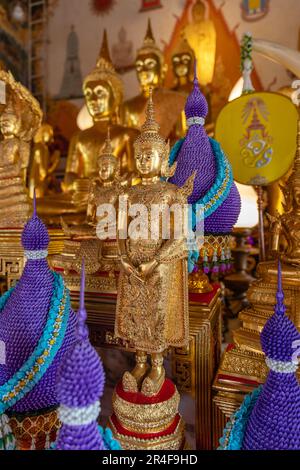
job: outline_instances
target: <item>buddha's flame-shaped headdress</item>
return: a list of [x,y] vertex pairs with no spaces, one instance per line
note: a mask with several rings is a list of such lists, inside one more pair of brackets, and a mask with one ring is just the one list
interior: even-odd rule
[[99,56],[97,61],[96,66],[92,72],[85,78],[83,86],[83,91],[87,87],[88,83],[93,82],[101,81],[106,82],[111,86],[116,102],[116,106],[118,106],[122,103],[123,99],[124,92],[123,87],[123,83],[116,71],[111,60],[108,43],[107,34],[106,30],[104,30],[103,38]]
[[146,119],[141,129],[141,134],[136,140],[134,144],[135,152],[139,152],[139,151],[145,144],[150,145],[154,148],[158,148],[162,153],[162,165],[161,176],[166,177],[170,177],[174,175],[176,169],[176,165],[169,167],[168,161],[169,157],[170,147],[169,143],[170,142],[166,143],[163,137],[159,133],[160,126],[155,119],[155,116],[153,100],[153,91],[150,87],[150,94],[146,111]]

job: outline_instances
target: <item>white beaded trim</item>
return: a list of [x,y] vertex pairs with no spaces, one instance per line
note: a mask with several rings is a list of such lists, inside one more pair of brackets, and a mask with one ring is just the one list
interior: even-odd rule
[[191,117],[187,119],[187,123],[188,127],[193,126],[191,125],[198,124],[204,126],[205,122],[205,119],[202,117],[194,116],[196,117]]
[[28,250],[24,251],[24,254],[27,259],[36,260],[47,258],[48,254],[48,250],[41,250],[31,251]]
[[292,362],[283,362],[279,361],[266,357],[266,363],[270,370],[274,371],[274,372],[290,374],[296,372],[298,368],[298,365],[297,365]]
[[60,421],[64,424],[72,426],[76,426],[87,425],[97,420],[100,413],[100,402],[98,401],[91,405],[86,407],[76,408],[72,408],[62,405],[59,407],[58,414]]

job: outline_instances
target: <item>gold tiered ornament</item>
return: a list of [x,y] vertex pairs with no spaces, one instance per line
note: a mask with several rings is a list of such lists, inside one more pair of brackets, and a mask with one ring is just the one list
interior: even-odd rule
[[[222,434],[222,429],[233,411],[238,408],[245,394],[252,390],[265,381],[268,371],[260,345],[260,334],[267,319],[272,315],[277,287],[277,261],[267,261],[259,264],[257,271],[258,280],[251,285],[248,294],[248,298],[251,306],[240,313],[239,318],[242,323],[241,327],[233,333],[234,339],[234,344],[229,346],[221,361],[219,369],[214,381],[214,438],[216,447]],[[300,331],[300,321],[298,305],[300,301],[300,241],[299,237],[300,225],[300,124],[298,121],[298,145],[292,173],[282,190],[285,198],[284,211],[283,215],[271,218],[270,233],[271,237],[270,244],[273,256],[279,256],[282,261],[282,282],[286,295],[287,314]]]
[[[127,342],[136,353],[136,364],[133,370],[124,374],[122,380],[116,387],[113,402],[114,413],[111,418],[111,428],[124,448],[139,449],[181,449],[184,443],[184,426],[178,411],[179,400],[178,393],[172,381],[166,379],[163,364],[163,355],[169,346],[183,347],[188,345],[189,329],[187,265],[187,247],[183,232],[180,238],[174,236],[175,224],[172,220],[169,240],[163,238],[160,214],[154,216],[151,209],[154,205],[164,205],[169,209],[174,203],[180,206],[181,210],[193,188],[194,176],[190,178],[182,189],[161,180],[161,176],[170,177],[176,168],[168,168],[168,146],[159,133],[159,127],[154,118],[154,109],[151,91],[141,136],[135,141],[135,154],[137,170],[142,182],[129,189],[126,194],[129,210],[135,204],[142,204],[147,211],[148,220],[140,236],[123,239],[121,236],[134,219],[129,219],[127,211],[119,213],[118,242],[121,258],[121,271],[119,280],[115,326],[115,336]],[[158,236],[154,239],[149,225],[158,227]],[[151,355],[151,367],[147,361],[147,355]]]
[[77,133],[71,141],[66,165],[65,177],[62,185],[63,193],[38,199],[37,203],[39,213],[50,224],[59,225],[62,213],[69,223],[76,224],[83,224],[87,208],[90,183],[90,178],[96,178],[98,173],[97,160],[105,144],[108,128],[110,128],[111,142],[113,153],[120,162],[122,176],[128,175],[129,180],[135,172],[135,167],[133,155],[133,140],[139,134],[136,130],[125,127],[119,124],[119,111],[123,98],[123,84],[111,61],[106,32],[105,30],[99,57],[96,66],[84,80],[83,89],[87,109],[93,120],[93,126]]

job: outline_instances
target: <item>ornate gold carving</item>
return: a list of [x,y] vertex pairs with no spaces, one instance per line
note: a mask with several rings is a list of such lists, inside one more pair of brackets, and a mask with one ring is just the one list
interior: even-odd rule
[[264,356],[261,354],[256,354],[246,350],[235,349],[224,355],[223,359],[220,366],[219,373],[233,373],[238,376],[238,375],[246,377],[250,379],[259,381],[263,382],[267,376],[268,370],[264,360]]
[[115,392],[113,396],[113,409],[118,419],[123,426],[138,433],[146,433],[158,432],[163,426],[165,429],[174,418],[178,412],[178,408],[180,399],[177,389],[173,396],[168,400],[158,403],[143,405],[129,403],[123,399]]

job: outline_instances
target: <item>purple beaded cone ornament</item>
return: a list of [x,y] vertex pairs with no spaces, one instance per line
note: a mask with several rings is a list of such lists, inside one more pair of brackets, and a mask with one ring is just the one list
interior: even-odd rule
[[77,341],[66,355],[58,374],[57,393],[60,402],[59,415],[62,424],[57,441],[56,446],[57,450],[105,450],[106,448],[98,427],[97,421],[100,411],[100,405],[99,398],[103,395],[105,378],[104,373],[103,366],[99,356],[90,343],[89,338],[88,329],[85,323],[87,315],[84,305],[84,287],[85,277],[83,264],[81,283],[80,306],[78,313],[77,336]]
[[[22,236],[22,243],[27,261],[22,275],[16,286],[8,296],[0,315],[0,339],[5,345],[5,364],[0,364],[0,388],[10,386],[9,398],[14,398],[13,406],[6,408],[11,411],[25,414],[50,408],[58,405],[58,399],[56,393],[56,377],[58,367],[65,353],[75,340],[75,330],[76,318],[74,312],[70,309],[59,317],[56,317],[55,330],[52,324],[50,326],[49,318],[59,312],[60,305],[54,294],[54,285],[58,284],[63,287],[63,281],[61,277],[50,270],[47,260],[47,249],[49,242],[49,236],[46,227],[36,214],[36,208],[34,203],[34,214],[25,226]],[[59,325],[63,325],[66,317],[64,335]],[[8,398],[1,396],[3,403]]]
[[[219,193],[224,176],[217,165],[215,153],[212,144],[212,140],[208,137],[204,126],[208,111],[208,105],[206,99],[200,89],[198,80],[196,74],[196,64],[195,69],[194,87],[187,100],[185,110],[188,128],[187,134],[176,156],[177,167],[174,176],[168,181],[181,187],[192,174],[197,171],[193,192],[189,198],[188,202],[194,204],[202,200],[215,185],[215,192],[211,195],[211,199],[217,198]],[[226,197],[219,207],[206,217],[204,225],[205,233],[214,234],[222,234],[231,232],[233,227],[237,221],[240,211],[241,205],[240,196],[235,185],[231,179],[230,186],[226,192]],[[214,141],[216,147],[220,146]]]
[[300,335],[293,323],[285,314],[284,297],[281,282],[281,267],[279,262],[278,273],[278,283],[277,302],[274,315],[268,320],[261,334],[261,344],[266,357],[266,362],[270,370],[269,374],[249,418],[246,428],[242,448],[246,450],[300,450],[300,388],[296,374],[300,345]]

